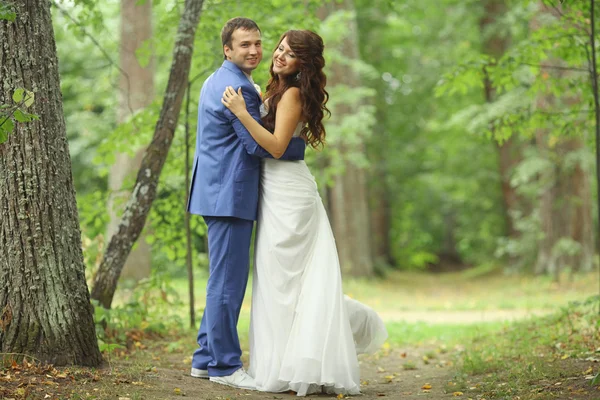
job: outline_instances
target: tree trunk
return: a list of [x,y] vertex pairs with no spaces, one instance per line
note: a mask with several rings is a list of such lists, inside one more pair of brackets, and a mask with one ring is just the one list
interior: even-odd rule
[[[121,37],[120,54],[122,73],[120,82],[118,122],[123,123],[135,112],[151,104],[154,96],[153,67],[152,62],[146,67],[141,66],[136,55],[136,50],[152,37],[152,10],[150,1],[141,3],[137,0],[121,0]],[[118,215],[130,193],[123,185],[125,181],[138,171],[145,148],[137,150],[134,158],[125,153],[116,154],[115,162],[111,168],[109,179],[110,198],[108,207],[110,218],[107,235],[107,243],[117,229],[119,221]],[[151,267],[151,249],[145,238],[146,234],[142,234],[138,240],[136,248],[132,250],[127,260],[122,273],[122,277],[138,280],[149,276]]]
[[[548,135],[544,132],[538,132],[537,137],[538,148],[549,159],[553,161],[553,167],[546,172],[542,178],[545,184],[545,189],[540,198],[539,218],[543,236],[539,243],[535,272],[539,274],[544,273],[552,275],[558,279],[562,270],[566,267],[570,267],[574,271],[589,271],[593,269],[594,239],[592,221],[592,210],[590,176],[589,169],[579,163],[573,167],[565,162],[569,153],[586,150],[584,142],[578,138],[560,138],[556,144],[551,148],[547,145]],[[573,254],[563,252],[557,245],[561,239],[570,239],[576,248]]]
[[[391,212],[390,197],[385,177],[386,171],[384,167],[380,168],[375,167],[373,171],[370,175],[370,183],[368,187],[369,197],[371,237],[371,244],[374,263],[384,266],[392,266],[396,263],[391,252],[390,238],[391,222],[392,217]],[[377,160],[376,157],[381,157],[380,153],[370,152],[370,161],[373,163],[385,163],[385,160]]]
[[203,0],[186,0],[185,5],[179,25],[174,48],[174,55],[169,78],[159,119],[157,123],[152,141],[146,150],[136,180],[133,191],[125,208],[116,234],[111,238],[94,280],[92,292],[92,298],[97,299],[106,308],[110,308],[119,277],[132,247],[142,231],[153,201],[156,195],[158,181],[172,142],[179,117],[183,98],[187,85],[194,44],[194,38],[202,8]]
[[57,365],[73,364],[91,366],[100,365],[101,357],[97,344],[91,304],[85,278],[80,229],[62,106],[57,56],[49,2],[44,0],[20,0],[13,3],[17,13],[16,22],[0,21],[0,104],[11,104],[13,89],[24,88],[35,93],[35,102],[29,111],[39,116],[39,120],[23,124],[17,123],[7,142],[0,146],[0,289],[0,353],[15,353],[32,356],[39,360]]
[[[343,274],[355,276],[370,276],[374,273],[370,234],[371,230],[370,225],[367,189],[367,173],[365,169],[357,166],[348,160],[344,162],[344,172],[335,177],[333,186],[329,192],[329,208],[331,221]],[[361,81],[356,73],[349,65],[333,61],[330,65],[330,72],[328,76],[328,86],[345,85],[352,87],[358,87]],[[346,60],[359,59],[357,27],[355,19],[347,26],[348,34],[342,43],[340,50]],[[340,10],[353,11],[354,7],[352,0],[344,0],[340,2],[332,2],[322,7],[319,12],[319,18],[324,19],[333,12]],[[332,125],[337,120],[343,119],[345,115],[352,115],[355,111],[351,106],[341,105],[332,110]],[[363,143],[351,144],[340,141],[339,150],[342,155],[348,152],[356,152],[365,153],[365,147]]]
[[[587,149],[582,139],[566,136],[550,137],[549,131],[539,130],[536,135],[536,142],[541,154],[551,161],[553,167],[541,178],[545,180],[546,189],[541,196],[539,215],[543,236],[539,244],[535,272],[552,274],[557,280],[564,268],[569,267],[573,270],[590,271],[593,267],[594,243],[593,235],[590,172],[581,160],[573,167],[566,162],[568,154],[575,152],[585,152]],[[552,111],[581,101],[579,97],[574,96],[557,99],[551,93],[541,94],[537,100],[537,109]],[[549,58],[543,65],[539,72],[552,79],[563,79],[571,72],[545,67],[560,65],[561,61],[555,58]],[[548,7],[540,2],[540,15],[548,14],[560,19],[560,15],[554,8]],[[561,239],[568,239],[575,248],[573,252],[566,251],[557,245]],[[534,30],[540,25],[538,19],[534,18],[531,25]],[[551,139],[553,144],[549,145]]]
[[[507,236],[513,238],[518,237],[518,232],[515,228],[511,216],[511,211],[517,210],[520,202],[515,190],[510,183],[510,175],[513,169],[522,159],[520,145],[517,138],[513,136],[506,141],[502,143],[497,144],[498,152],[498,164],[501,180],[501,186],[504,210],[504,216]],[[507,6],[505,0],[482,0],[484,9],[484,13],[481,19],[480,26],[481,32],[484,39],[483,48],[483,52],[497,60],[502,57],[508,47],[509,39],[507,36],[502,36],[494,25],[502,18],[507,11]],[[490,80],[486,77],[484,84],[486,102],[491,103],[496,100],[496,91]]]

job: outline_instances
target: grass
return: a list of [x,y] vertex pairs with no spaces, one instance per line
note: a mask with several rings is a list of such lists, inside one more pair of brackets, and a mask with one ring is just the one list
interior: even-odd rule
[[[371,306],[380,314],[386,323],[390,334],[390,344],[405,345],[439,342],[452,345],[467,342],[485,333],[503,328],[504,324],[499,321],[481,324],[466,324],[461,319],[463,314],[469,312],[478,319],[476,312],[489,313],[495,310],[503,310],[507,312],[552,311],[572,301],[581,301],[597,293],[597,278],[595,274],[578,275],[568,280],[566,276],[559,284],[547,277],[523,276],[507,276],[497,271],[485,270],[485,274],[477,274],[475,269],[464,272],[437,274],[395,271],[390,273],[383,279],[344,279],[344,293]],[[175,279],[170,282],[169,303],[161,308],[159,323],[173,316],[172,325],[178,323],[180,329],[187,329],[189,318],[188,288],[186,279]],[[205,301],[207,276],[204,271],[195,271],[195,306],[198,326]],[[250,314],[252,277],[250,277],[238,327],[242,341],[246,340],[249,324]],[[137,289],[120,289],[115,299],[115,305],[123,304]],[[165,295],[163,290],[147,300],[155,308]],[[404,322],[407,312],[413,313],[411,323]],[[422,313],[422,321],[416,321]]]
[[487,398],[511,398],[518,395],[520,400],[558,398],[600,398],[600,392],[596,387],[589,385],[591,376],[597,374],[599,369],[596,363],[600,360],[600,342],[598,306],[598,300],[595,296],[582,303],[577,303],[564,307],[552,314],[544,317],[510,324],[496,331],[492,331],[475,339],[457,356],[458,368],[457,381],[461,382],[462,389]]
[[426,347],[437,346],[444,346],[448,348],[463,346],[486,335],[497,331],[508,324],[504,322],[469,324],[437,324],[422,322],[407,323],[403,322],[388,322],[386,326],[388,330],[389,337],[388,341],[390,345],[403,347],[410,346],[422,346]]

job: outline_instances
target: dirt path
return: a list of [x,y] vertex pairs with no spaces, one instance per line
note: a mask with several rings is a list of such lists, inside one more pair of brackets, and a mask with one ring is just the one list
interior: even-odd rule
[[[432,399],[469,398],[468,393],[462,395],[453,388],[451,365],[451,355],[434,348],[394,348],[381,351],[375,355],[360,357],[362,395],[356,398],[367,400],[386,398],[391,399]],[[158,362],[154,375],[145,380],[143,388],[138,387],[136,392],[146,399],[179,399],[183,396],[203,400],[254,400],[263,399],[284,400],[297,398],[293,393],[266,393],[233,389],[189,376],[189,365],[179,355],[170,355]],[[544,310],[494,310],[490,311],[445,311],[399,312],[382,314],[382,318],[387,321],[405,321],[410,322],[423,321],[429,323],[472,323],[520,319],[545,314]],[[305,399],[336,398],[331,395],[312,395]],[[128,398],[127,393],[120,397]]]
[[[393,399],[446,399],[454,397],[452,391],[445,393],[447,385],[451,378],[449,355],[440,354],[426,364],[423,360],[425,350],[403,349],[394,349],[381,352],[373,356],[361,356],[361,388],[363,395],[356,398],[367,400],[386,398]],[[174,357],[170,357],[157,367],[153,376],[145,382],[144,389],[137,391],[146,399],[179,399],[183,396],[190,398],[206,400],[250,400],[267,399],[280,400],[297,398],[293,393],[267,393],[239,390],[215,384],[203,379],[189,377],[189,366]],[[307,396],[306,399],[327,398],[336,398],[332,395]],[[406,370],[403,366],[412,364],[416,369]],[[430,385],[431,389],[422,389],[426,385]],[[127,397],[125,392],[119,397]],[[434,351],[426,352],[431,355]]]

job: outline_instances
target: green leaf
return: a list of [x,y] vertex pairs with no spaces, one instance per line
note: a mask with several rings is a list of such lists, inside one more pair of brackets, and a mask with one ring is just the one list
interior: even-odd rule
[[34,102],[35,97],[34,93],[27,90],[25,90],[26,95],[25,99],[25,103],[24,103],[26,107],[30,107]]
[[21,88],[19,88],[15,90],[13,94],[13,100],[15,103],[19,103],[23,100],[25,91],[25,89]]
[[22,112],[22,111],[18,109],[14,112],[14,116],[16,120],[16,121],[26,123],[24,122],[29,122],[35,119],[39,119],[36,115]]
[[4,121],[5,122],[0,122],[3,125],[0,125],[0,144],[6,142],[8,139],[8,134],[12,132],[14,128],[14,124],[12,120],[9,118],[5,120],[6,116],[0,116],[0,121]]

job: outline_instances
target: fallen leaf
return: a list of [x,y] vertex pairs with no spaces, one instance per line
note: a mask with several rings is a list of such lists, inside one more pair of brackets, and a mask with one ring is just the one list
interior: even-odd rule
[[428,383],[427,383],[421,387],[421,389],[426,390],[428,390],[432,388],[432,386]]
[[463,392],[457,391],[455,392],[453,392],[453,396],[456,397],[458,397],[463,396]]
[[339,399],[343,399],[344,397],[345,396],[341,393],[337,395],[336,398]]

